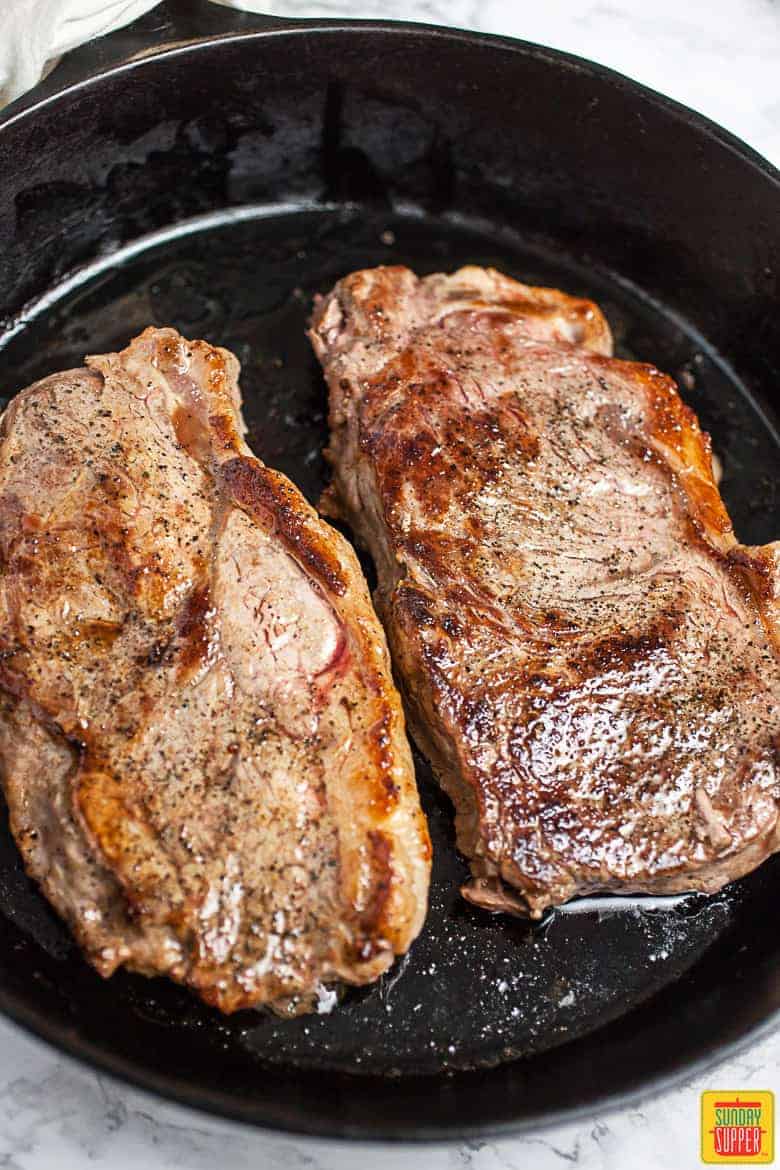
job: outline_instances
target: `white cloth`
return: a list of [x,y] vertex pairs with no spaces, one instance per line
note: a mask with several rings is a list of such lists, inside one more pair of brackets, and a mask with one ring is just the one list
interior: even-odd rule
[[0,0],[0,107],[17,97],[37,83],[46,71],[64,53],[87,41],[127,24],[155,6],[158,0]]
[[[0,108],[34,86],[64,53],[92,39],[124,26],[155,6],[160,0],[0,0]],[[346,9],[351,17],[383,17],[388,10],[385,0],[282,0],[215,0],[223,5],[266,14],[294,17],[344,15]],[[437,23],[446,20],[447,0],[396,0],[393,10],[394,19],[413,19]]]

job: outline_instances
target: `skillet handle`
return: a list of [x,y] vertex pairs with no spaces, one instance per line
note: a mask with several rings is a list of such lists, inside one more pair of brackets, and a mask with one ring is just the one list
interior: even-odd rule
[[67,53],[46,78],[3,110],[2,118],[19,112],[40,100],[88,78],[105,69],[141,55],[152,54],[180,43],[240,33],[269,30],[300,22],[273,16],[243,12],[209,0],[166,0],[126,26],[87,43]]

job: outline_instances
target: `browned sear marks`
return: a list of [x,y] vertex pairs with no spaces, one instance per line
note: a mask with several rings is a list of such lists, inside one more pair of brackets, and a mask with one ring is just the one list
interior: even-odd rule
[[119,967],[174,978],[225,1013],[263,1005],[290,1016],[312,1009],[323,986],[370,983],[406,950],[423,925],[431,855],[385,641],[355,557],[345,540],[322,522],[291,483],[256,460],[243,441],[237,361],[231,354],[167,329],[150,329],[119,353],[88,358],[89,368],[55,375],[19,394],[6,412],[0,455],[0,772],[13,830],[28,871],[72,929],[94,967],[106,977]]
[[377,597],[418,743],[456,804],[459,846],[471,861],[474,879],[464,894],[485,909],[541,914],[545,908],[587,891],[713,891],[778,849],[780,694],[780,545],[745,550],[738,544],[713,478],[711,444],[670,379],[653,367],[612,358],[609,327],[596,305],[478,268],[420,279],[403,267],[354,272],[316,307],[311,336],[330,385],[332,497],[376,562],[379,578]]

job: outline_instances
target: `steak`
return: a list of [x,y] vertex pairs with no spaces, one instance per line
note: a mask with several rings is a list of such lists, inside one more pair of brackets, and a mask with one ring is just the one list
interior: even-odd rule
[[106,977],[121,965],[148,975],[167,974],[225,1012],[263,1005],[291,1015],[333,1000],[322,991],[333,982],[364,984],[377,978],[417,935],[425,915],[430,849],[385,641],[354,553],[343,538],[322,521],[290,482],[253,457],[243,439],[237,361],[230,353],[165,329],[148,329],[121,353],[86,358],[86,367],[48,377],[19,394],[4,414],[0,435],[0,763],[13,833],[30,874],[72,929],[94,967]]
[[540,916],[546,908],[590,892],[711,892],[753,868],[778,848],[780,713],[780,544],[750,549],[738,544],[714,481],[710,443],[670,379],[651,366],[612,358],[610,329],[596,305],[473,267],[420,280],[404,267],[352,273],[316,306],[311,337],[330,386],[330,457],[335,473],[328,506],[346,519],[374,556],[379,578],[377,598],[415,737],[455,805],[458,842],[474,874],[462,894],[478,906]]

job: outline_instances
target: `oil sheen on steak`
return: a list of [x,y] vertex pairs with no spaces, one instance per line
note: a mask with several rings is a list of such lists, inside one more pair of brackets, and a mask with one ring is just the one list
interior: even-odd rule
[[408,947],[423,923],[429,871],[429,844],[384,639],[354,554],[342,537],[322,522],[293,485],[252,456],[243,440],[236,358],[201,341],[187,342],[171,329],[148,330],[121,353],[88,358],[85,368],[51,376],[19,394],[3,417],[0,441],[0,763],[13,831],[28,870],[69,925],[97,970],[107,976],[120,966],[181,981],[224,1012],[264,1004],[291,1014],[310,1008],[326,983],[369,983]]
[[778,547],[744,548],[737,543],[713,479],[710,444],[670,380],[651,366],[612,359],[610,329],[596,305],[475,268],[420,279],[403,267],[351,274],[317,305],[311,337],[330,383],[330,456],[335,472],[330,501],[374,555],[379,575],[378,601],[416,737],[456,805],[458,840],[474,874],[463,895],[483,907],[541,914],[546,907],[590,891],[712,891],[754,867],[778,847],[780,699]]

